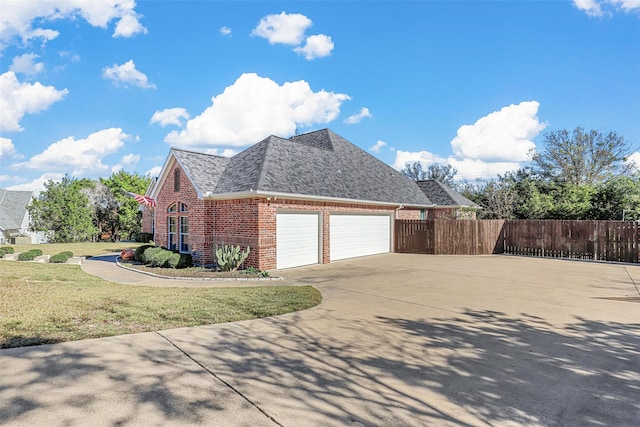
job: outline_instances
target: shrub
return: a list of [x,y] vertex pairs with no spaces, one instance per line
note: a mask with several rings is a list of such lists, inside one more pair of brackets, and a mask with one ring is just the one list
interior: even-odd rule
[[216,244],[214,252],[216,258],[216,262],[222,271],[235,271],[247,258],[250,252],[250,248],[248,245],[246,250],[242,251],[239,246],[226,245],[219,247]]
[[159,251],[154,251],[150,258],[150,265],[153,267],[163,267],[167,262],[169,258],[174,252],[168,250],[162,249],[157,250]]
[[64,253],[65,252],[61,253],[51,256],[49,262],[52,263],[64,263],[70,258]]
[[3,246],[5,247],[0,247],[0,252],[2,252],[5,254],[13,254],[14,252],[14,248],[9,246]]
[[144,232],[141,232],[136,234],[135,238],[136,242],[147,243],[153,240],[153,234]]
[[[163,248],[156,246],[147,246],[147,247],[140,251],[140,262],[144,264],[149,264],[151,261],[151,256],[154,252],[159,250]],[[134,251],[133,258],[133,259],[137,259]]]
[[35,249],[35,248],[30,250],[27,252],[32,252],[36,255],[34,256],[39,256],[43,255],[43,251],[39,249]]
[[169,257],[167,261],[167,266],[171,268],[179,269],[191,267],[193,264],[193,262],[191,254],[185,253],[172,253]]
[[155,247],[152,245],[142,245],[137,248],[134,252],[134,260],[139,262],[143,262],[142,259],[143,254],[147,249]]
[[38,256],[42,255],[42,251],[38,249],[33,249],[26,252],[20,253],[18,256],[18,260],[21,261],[31,261],[35,259]]
[[69,251],[64,251],[59,254],[63,254],[67,256],[67,258],[72,258],[74,256],[73,252]]

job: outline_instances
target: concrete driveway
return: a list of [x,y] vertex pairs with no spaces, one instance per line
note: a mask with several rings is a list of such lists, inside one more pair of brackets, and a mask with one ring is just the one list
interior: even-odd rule
[[281,272],[288,280],[274,284],[312,284],[323,292],[323,304],[307,311],[266,319],[0,351],[0,423],[10,425],[227,425],[253,426],[436,425],[503,426],[519,425],[596,426],[637,426],[640,419],[640,267],[634,266],[500,256],[437,256],[388,254]]

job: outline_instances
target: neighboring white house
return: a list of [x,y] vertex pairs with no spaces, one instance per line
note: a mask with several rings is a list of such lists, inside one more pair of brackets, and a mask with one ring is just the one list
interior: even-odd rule
[[30,217],[27,208],[33,197],[33,192],[29,191],[16,191],[0,189],[0,244],[27,243],[43,243],[47,242],[45,233],[28,231]]

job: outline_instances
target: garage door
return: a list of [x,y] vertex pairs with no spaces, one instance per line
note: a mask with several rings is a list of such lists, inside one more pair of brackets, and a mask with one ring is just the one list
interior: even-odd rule
[[276,268],[281,269],[319,263],[319,215],[316,213],[279,213],[275,216],[277,221],[276,228]]
[[381,216],[367,215],[339,215],[335,214],[330,216],[330,260],[333,261],[342,259],[376,254],[390,252],[391,227],[391,217],[388,215]]

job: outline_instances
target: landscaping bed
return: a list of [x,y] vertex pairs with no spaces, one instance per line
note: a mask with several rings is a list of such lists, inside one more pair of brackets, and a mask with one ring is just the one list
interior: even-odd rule
[[220,271],[216,268],[202,267],[191,267],[179,269],[156,267],[152,267],[133,261],[125,261],[119,260],[120,264],[125,267],[152,274],[162,277],[179,278],[226,279],[224,278],[245,279],[270,278],[269,272],[251,269],[232,271]]

